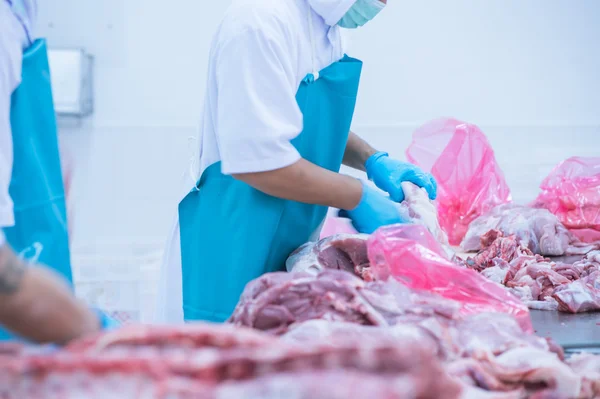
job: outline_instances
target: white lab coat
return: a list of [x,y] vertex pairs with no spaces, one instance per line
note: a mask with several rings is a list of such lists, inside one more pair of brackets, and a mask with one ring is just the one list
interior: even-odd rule
[[[303,78],[309,73],[318,71],[343,58],[343,49],[340,30],[336,24],[356,0],[235,0],[227,12],[212,43],[206,96],[199,137],[198,151],[183,179],[179,200],[191,190],[204,169],[220,160],[222,172],[226,174],[258,172],[278,169],[296,163],[301,156],[289,142],[302,131],[302,116],[295,100],[295,94]],[[164,254],[159,282],[155,323],[179,324],[184,322],[183,312],[182,273],[178,214],[176,213]],[[309,27],[312,23],[314,43],[314,54],[311,44]],[[237,61],[228,63],[228,56]]]
[[9,193],[9,187],[12,173],[13,159],[13,151],[12,134],[10,122],[11,98],[12,93],[19,85],[21,81],[21,73],[23,49],[28,46],[33,38],[32,28],[35,18],[37,6],[37,0],[12,0],[10,4],[7,0],[0,0],[0,228],[14,226],[14,216],[13,203]]

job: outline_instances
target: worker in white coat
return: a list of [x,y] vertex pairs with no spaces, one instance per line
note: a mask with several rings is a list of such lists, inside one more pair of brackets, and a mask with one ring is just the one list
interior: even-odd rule
[[[68,282],[72,282],[67,226],[65,196],[59,154],[56,120],[53,102],[47,53],[45,40],[34,40],[33,27],[37,5],[35,0],[0,0],[0,226],[10,246],[23,258],[33,263],[40,262],[53,269]],[[12,337],[7,332],[0,329],[0,340]]]
[[[398,161],[374,149],[350,130],[363,62],[344,55],[339,28],[358,28],[375,17],[386,6],[387,0],[234,0],[218,29],[210,51],[208,83],[200,135],[199,169],[179,203],[178,216],[164,258],[157,322],[178,322],[198,320],[223,322],[230,316],[246,284],[265,273],[284,270],[285,260],[297,247],[317,236],[329,206],[343,210],[359,232],[370,233],[381,226],[403,222],[394,203],[403,200],[402,181],[410,181],[426,189],[433,200],[436,195],[436,183],[432,177],[413,165]],[[341,163],[366,172],[382,192],[340,172]]]

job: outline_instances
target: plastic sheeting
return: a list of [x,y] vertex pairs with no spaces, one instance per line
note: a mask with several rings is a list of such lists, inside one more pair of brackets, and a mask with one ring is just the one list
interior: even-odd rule
[[511,198],[510,191],[504,176],[495,158],[494,151],[483,133],[477,126],[454,119],[442,118],[425,124],[414,132],[412,142],[406,151],[407,159],[433,175],[438,183],[438,193],[437,200],[440,223],[448,235],[450,244],[459,245],[471,221],[499,204],[510,202]]
[[503,287],[472,270],[461,267],[444,258],[442,249],[439,244],[423,226],[411,225],[395,225],[379,229],[368,240],[368,250],[372,273],[381,281],[391,277],[413,289],[429,291],[461,303],[461,313],[465,315],[487,312],[497,312],[510,314],[516,317],[524,331],[533,332],[528,307]]
[[558,217],[561,222],[574,234],[581,240],[585,242],[600,241],[600,158],[572,157],[557,165],[541,184],[542,191],[534,202],[533,206],[547,209]]

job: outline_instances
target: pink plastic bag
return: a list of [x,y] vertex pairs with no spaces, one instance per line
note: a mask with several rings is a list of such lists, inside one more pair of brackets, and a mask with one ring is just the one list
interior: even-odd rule
[[320,234],[320,239],[326,238],[332,236],[339,234],[358,234],[352,225],[351,220],[346,218],[342,218],[333,216],[327,216],[324,224]]
[[[377,279],[385,280],[391,276],[412,289],[428,291],[461,303],[461,314],[466,315],[488,312],[506,313],[515,316],[522,329],[528,332],[533,331],[528,308],[516,297],[504,288],[472,270],[460,267],[441,256],[439,246],[431,235],[424,227],[415,225],[395,225],[378,229],[368,240],[368,253],[371,264],[371,270]],[[420,237],[418,241],[406,237]]]
[[495,158],[494,153],[484,134],[477,126],[452,119],[445,118],[432,121],[414,132],[412,142],[406,152],[408,160],[434,175],[438,183],[438,195],[437,200],[440,223],[448,235],[450,244],[459,245],[466,232],[471,221],[499,204],[510,202],[511,198],[510,191],[503,174]]
[[542,191],[532,206],[547,209],[558,217],[563,224],[582,241],[591,242],[600,240],[600,158],[572,157],[556,166],[541,184]]

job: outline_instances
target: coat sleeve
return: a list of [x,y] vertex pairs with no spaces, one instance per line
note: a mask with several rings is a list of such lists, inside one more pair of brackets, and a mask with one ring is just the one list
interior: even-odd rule
[[300,154],[290,142],[302,131],[303,117],[296,100],[296,94],[298,87],[295,58],[292,44],[283,26],[265,24],[259,27],[243,29],[230,37],[220,46],[215,54],[216,59],[217,98],[216,133],[221,161],[222,173],[227,174],[260,172],[278,169],[291,165],[300,159]]

